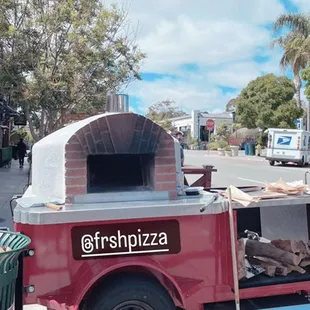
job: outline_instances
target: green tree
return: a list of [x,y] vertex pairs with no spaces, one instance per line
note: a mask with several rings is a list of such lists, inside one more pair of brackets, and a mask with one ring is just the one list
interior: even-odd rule
[[[135,79],[140,79],[139,72],[139,63],[146,57],[140,51],[129,32],[124,31],[129,25],[127,19],[126,11],[116,6],[105,7],[101,0],[44,0],[40,1],[30,0],[22,2],[18,0],[0,1],[0,9],[2,13],[0,20],[0,91],[5,97],[10,96],[10,100],[23,108],[30,126],[31,132],[36,141],[63,126],[64,115],[81,111],[85,112],[104,106],[107,92],[116,92]],[[38,131],[34,130],[37,125]]]
[[182,111],[176,106],[174,101],[170,100],[164,100],[159,102],[158,102],[149,107],[146,116],[147,117],[165,129],[166,131],[173,130],[173,128],[172,123],[170,119],[176,117],[178,117],[186,115],[186,113]]
[[236,101],[237,110],[236,115],[237,123],[238,123],[247,128],[259,128],[264,129],[273,127],[288,128],[295,128],[294,120],[300,118],[304,113],[303,109],[297,106],[294,98],[295,88],[293,82],[286,77],[282,76],[278,77],[273,74],[267,74],[252,81],[242,90]]
[[220,147],[224,147],[228,145],[229,139],[230,136],[232,132],[230,127],[225,123],[221,123],[216,129],[216,139],[220,146]]
[[272,46],[280,46],[284,52],[279,64],[283,68],[291,67],[294,77],[294,82],[296,90],[296,98],[297,104],[300,108],[302,105],[300,93],[302,85],[300,74],[300,70],[306,67],[307,64],[310,59],[310,16],[301,14],[286,14],[279,16],[275,23],[273,28],[274,32],[288,28],[289,31],[272,41]]

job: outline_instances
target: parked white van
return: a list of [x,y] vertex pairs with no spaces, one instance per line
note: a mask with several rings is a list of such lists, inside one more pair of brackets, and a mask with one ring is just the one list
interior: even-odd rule
[[266,158],[272,166],[277,162],[281,162],[283,164],[290,163],[288,162],[296,163],[300,166],[308,165],[310,161],[310,132],[302,130],[292,129],[283,129],[271,128],[267,130],[268,134],[268,143],[267,154]]

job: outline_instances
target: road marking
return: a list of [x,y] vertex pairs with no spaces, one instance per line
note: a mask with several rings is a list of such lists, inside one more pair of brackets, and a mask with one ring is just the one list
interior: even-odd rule
[[264,184],[266,183],[258,181],[245,178],[237,177],[237,179],[250,182],[255,183],[266,185]]

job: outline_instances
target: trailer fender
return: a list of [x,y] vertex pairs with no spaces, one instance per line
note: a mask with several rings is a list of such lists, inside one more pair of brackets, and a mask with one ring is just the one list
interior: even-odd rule
[[140,273],[151,277],[156,280],[167,290],[174,302],[176,306],[184,308],[185,304],[185,298],[178,284],[172,276],[168,274],[158,266],[154,266],[153,264],[132,262],[128,262],[126,263],[122,263],[111,267],[104,270],[100,273],[81,291],[77,297],[77,304],[79,304],[79,309],[84,309],[83,304],[91,295],[96,293],[96,289],[100,286],[104,285],[110,281],[108,280],[121,274],[128,273],[135,274]]

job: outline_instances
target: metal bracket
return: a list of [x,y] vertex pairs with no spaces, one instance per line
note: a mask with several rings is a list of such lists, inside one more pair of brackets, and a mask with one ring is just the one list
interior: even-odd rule
[[24,254],[25,257],[31,257],[35,255],[35,250],[33,249],[27,249]]
[[12,204],[14,200],[15,201],[17,199],[22,197],[23,195],[21,194],[17,194],[19,195],[14,195],[10,201],[10,207],[12,218],[14,217],[14,209]]
[[24,292],[29,294],[30,293],[34,293],[35,291],[35,286],[33,285],[27,285],[29,286],[24,286]]

